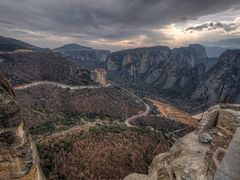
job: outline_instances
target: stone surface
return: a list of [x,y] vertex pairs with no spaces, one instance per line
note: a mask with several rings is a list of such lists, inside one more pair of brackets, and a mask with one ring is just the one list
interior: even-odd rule
[[212,138],[210,134],[206,133],[201,133],[198,137],[198,138],[201,143],[210,143],[212,140]]
[[[196,130],[180,139],[173,145],[169,152],[157,155],[154,159],[149,167],[148,175],[132,174],[124,178],[127,180],[135,180],[136,178],[140,180],[170,180],[174,179],[201,180],[208,180],[213,179],[213,174],[208,174],[209,166],[209,161],[206,157],[210,149],[211,143],[200,143],[198,136],[204,132],[214,129],[224,122],[229,123],[229,118],[227,117],[235,116],[235,122],[232,118],[232,123],[228,126],[234,126],[238,121],[238,115],[240,111],[239,105],[220,105],[212,107],[204,113],[203,117]],[[238,156],[239,152],[239,145],[230,145],[229,149],[232,149],[235,159],[228,157],[228,154],[225,158],[229,159],[232,163],[231,168],[227,165],[228,161],[224,160],[223,163],[223,167],[227,172],[233,174],[228,176],[224,171],[218,172],[215,176],[220,178],[218,180],[226,179],[233,180],[231,179],[237,180],[235,173],[239,171],[239,163]],[[228,116],[219,116],[219,114],[223,114],[227,112],[231,112],[231,116],[227,115]],[[232,142],[238,143],[240,138],[240,137],[235,137]]]
[[144,180],[148,180],[148,179],[147,175],[143,175],[135,173],[132,174],[124,178],[128,180],[140,180],[138,179]]
[[188,47],[177,48],[173,49],[164,46],[160,46],[147,48],[139,48],[110,53],[107,59],[108,78],[127,87],[131,87],[136,89],[140,88],[146,91],[146,93],[153,93],[166,97],[172,97],[186,99],[202,104],[208,101],[209,106],[215,105],[216,103],[221,102],[240,103],[240,90],[239,92],[240,76],[239,72],[240,70],[240,50],[229,50],[225,52],[209,67],[209,62],[213,60],[207,57],[206,52],[203,46],[196,44]]
[[[36,149],[30,137],[26,131],[24,123],[18,106],[16,103],[12,87],[10,85],[7,79],[0,75],[0,137],[0,180],[11,179],[16,179],[29,180],[27,179],[36,180],[43,180],[44,178],[38,163],[38,158]],[[8,88],[5,84],[9,84]]]
[[134,85],[144,87],[152,86],[157,89],[175,90],[180,93],[184,92],[189,93],[193,87],[189,87],[189,83],[193,86],[202,79],[204,74],[205,70],[204,64],[207,58],[205,50],[203,46],[199,45],[190,45],[189,47],[177,48],[171,50],[170,48],[164,46],[160,46],[148,48],[141,48],[116,52],[110,54],[107,59],[107,70],[110,72],[109,77],[118,82],[123,83],[126,85]]
[[[231,179],[238,180],[240,179],[240,141],[240,128],[238,128],[233,138],[232,142],[231,142],[227,151],[214,178],[214,180],[220,180],[224,177],[227,179]],[[224,176],[223,175],[224,173]]]
[[105,69],[102,69],[98,68],[96,69],[92,72],[91,73],[91,79],[92,79],[96,82],[104,86],[105,84],[106,86],[108,82],[107,79],[107,73]]
[[240,67],[240,50],[228,50],[222,54],[219,58],[217,64],[206,73],[206,77],[203,84],[199,84],[197,88],[195,89],[193,93],[192,98],[200,98],[198,97],[204,98],[203,95],[208,98],[209,103],[213,104],[217,102],[230,102],[239,103],[239,96],[240,73],[239,75]]

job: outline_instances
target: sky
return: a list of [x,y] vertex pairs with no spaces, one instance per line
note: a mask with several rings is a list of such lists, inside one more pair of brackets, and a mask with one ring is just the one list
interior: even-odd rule
[[42,47],[54,48],[69,43],[76,43],[100,49],[118,50],[139,47],[144,47],[160,45],[174,47],[185,46],[192,43],[199,43],[208,45],[219,45],[219,42],[228,41],[230,47],[232,41],[240,43],[240,0],[0,0],[0,35],[18,39]]

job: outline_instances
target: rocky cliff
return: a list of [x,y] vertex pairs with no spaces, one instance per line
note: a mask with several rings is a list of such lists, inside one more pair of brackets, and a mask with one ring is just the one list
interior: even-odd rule
[[206,73],[206,77],[203,83],[198,85],[197,89],[193,92],[192,99],[197,99],[203,100],[207,98],[208,103],[213,104],[217,103],[218,102],[232,102],[239,103],[240,101],[240,50],[228,50],[222,54],[219,58],[218,63],[213,67]]
[[107,68],[109,72],[109,78],[117,81],[123,84],[123,82],[128,85],[135,85],[141,87],[153,87],[159,90],[167,90],[168,92],[188,95],[204,78],[206,66],[206,62],[208,61],[207,55],[203,46],[199,45],[191,45],[187,47],[171,49],[167,47],[161,46],[149,48],[142,48],[117,52],[113,53],[108,57],[107,62]]
[[218,105],[210,108],[205,112],[204,111],[203,117],[195,131],[185,136],[177,141],[170,150],[169,152],[163,153],[156,156],[149,167],[148,175],[143,175],[134,173],[124,178],[124,180],[172,180],[176,179],[178,180],[182,179],[193,180],[208,180],[213,179],[215,173],[216,167],[213,162],[212,158],[214,153],[218,147],[227,148],[237,128],[240,124],[240,105]]
[[196,103],[201,104],[207,101],[210,106],[219,102],[240,102],[239,74],[240,70],[239,64],[240,60],[239,59],[240,50],[229,50],[222,54],[218,59],[208,58],[204,47],[196,44],[188,47],[176,48],[171,50],[170,48],[161,46],[158,47],[134,49],[111,53],[108,57],[107,62],[108,78],[125,86],[137,89],[144,89],[141,91],[150,92],[165,97],[171,97],[171,99],[179,98],[182,99],[195,100]]
[[34,180],[43,180],[44,178],[43,174],[41,173],[41,169],[38,163],[38,157],[36,149],[34,144],[31,139],[29,135],[26,131],[24,121],[19,108],[15,100],[14,92],[8,80],[4,76],[0,75],[0,129],[0,179],[11,179]]

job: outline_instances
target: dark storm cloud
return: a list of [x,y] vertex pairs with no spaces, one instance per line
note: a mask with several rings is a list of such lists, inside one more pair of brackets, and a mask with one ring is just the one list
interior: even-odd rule
[[186,29],[185,28],[185,32],[190,31],[190,32],[199,31],[207,30],[209,31],[213,30],[220,29],[224,30],[226,32],[230,32],[236,30],[239,26],[240,28],[240,24],[234,23],[229,23],[215,22],[217,23],[212,22],[211,23],[207,23],[197,26],[190,27]]
[[[161,28],[168,24],[195,19],[202,16],[219,12],[236,7],[240,4],[239,0],[171,0],[63,0],[0,0],[0,22],[6,21],[15,25],[16,28],[34,31],[40,31],[73,37],[74,36],[87,39],[101,38],[110,40],[127,39],[133,38],[140,35],[150,36],[155,36],[151,30],[157,28]],[[164,36],[160,34],[157,36]]]

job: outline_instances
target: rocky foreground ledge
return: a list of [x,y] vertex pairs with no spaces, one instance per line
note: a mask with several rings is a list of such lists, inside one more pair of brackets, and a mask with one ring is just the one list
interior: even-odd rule
[[[126,180],[170,180],[174,179],[193,180],[207,180],[214,179],[214,175],[218,172],[216,165],[213,160],[214,153],[216,152],[218,148],[227,149],[231,141],[236,130],[240,124],[240,105],[218,105],[210,108],[205,112],[204,111],[203,117],[195,131],[189,134],[178,140],[168,152],[157,155],[152,162],[149,168],[148,175],[144,175],[133,173],[123,179]],[[230,172],[231,175],[235,172]]]
[[7,78],[0,74],[0,179],[10,179],[33,180],[44,180],[45,178],[38,163],[38,155],[34,144],[25,129],[25,125],[19,108],[15,100],[14,91]]

